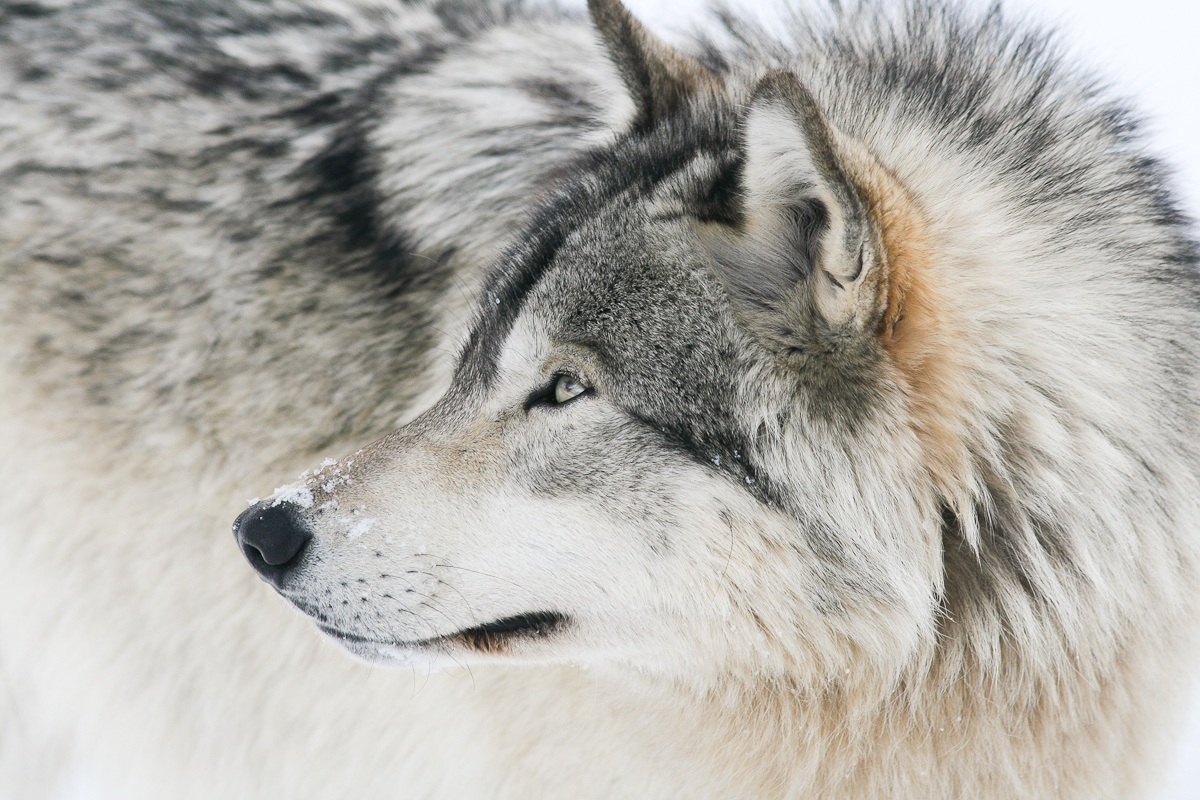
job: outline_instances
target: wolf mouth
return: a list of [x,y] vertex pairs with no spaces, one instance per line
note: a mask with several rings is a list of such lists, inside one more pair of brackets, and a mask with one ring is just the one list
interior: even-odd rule
[[512,641],[545,638],[560,630],[568,621],[566,615],[555,612],[534,612],[507,617],[452,633],[425,639],[401,641],[384,641],[358,636],[323,623],[318,623],[318,627],[328,635],[342,643],[352,646],[393,647],[405,649],[426,649],[452,643],[460,644],[482,653],[502,653]]

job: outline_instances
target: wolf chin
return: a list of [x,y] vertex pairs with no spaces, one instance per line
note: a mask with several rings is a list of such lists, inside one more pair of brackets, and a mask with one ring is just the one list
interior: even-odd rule
[[[0,796],[46,797],[69,765],[84,762],[131,796],[163,798],[781,798],[949,800],[1148,797],[1161,770],[1194,640],[1200,547],[1200,325],[1194,245],[1158,165],[1143,154],[1134,118],[1060,58],[1054,42],[993,10],[981,15],[933,1],[885,11],[868,3],[798,11],[781,39],[729,16],[718,34],[675,49],[654,38],[617,0],[591,0],[589,16],[496,2],[226,3],[103,0],[0,6],[4,89],[0,99],[0,437]],[[245,511],[245,498],[311,470]]]

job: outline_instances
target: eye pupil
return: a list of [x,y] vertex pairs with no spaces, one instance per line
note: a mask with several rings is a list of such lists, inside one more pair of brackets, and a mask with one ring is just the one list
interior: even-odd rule
[[558,376],[554,389],[554,401],[559,404],[564,403],[582,394],[586,391],[586,387],[574,379],[566,375]]

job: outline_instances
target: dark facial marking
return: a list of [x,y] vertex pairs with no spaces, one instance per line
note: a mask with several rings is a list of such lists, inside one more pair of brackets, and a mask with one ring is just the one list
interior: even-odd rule
[[509,617],[461,631],[451,637],[461,641],[473,649],[482,652],[502,652],[513,640],[543,638],[551,635],[567,623],[567,616],[556,612],[538,612]]

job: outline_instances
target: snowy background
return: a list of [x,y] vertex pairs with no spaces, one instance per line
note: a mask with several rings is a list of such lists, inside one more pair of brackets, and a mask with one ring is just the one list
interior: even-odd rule
[[[1200,2],[1196,0],[1142,0],[1134,5],[1125,0],[1004,0],[1005,9],[1057,27],[1079,62],[1091,67],[1146,114],[1151,150],[1177,170],[1177,188],[1191,217],[1200,217],[1200,48]],[[1160,800],[1200,800],[1200,683],[1190,698],[1179,698],[1191,708],[1189,723],[1179,742],[1175,768],[1169,778],[1169,788]],[[709,0],[625,0],[632,10],[668,41],[701,23]],[[60,800],[121,800],[84,771],[65,784]],[[734,7],[747,9],[768,23],[776,18],[777,0],[729,0]],[[585,0],[561,0],[582,7]],[[982,7],[985,0],[972,0]]]

